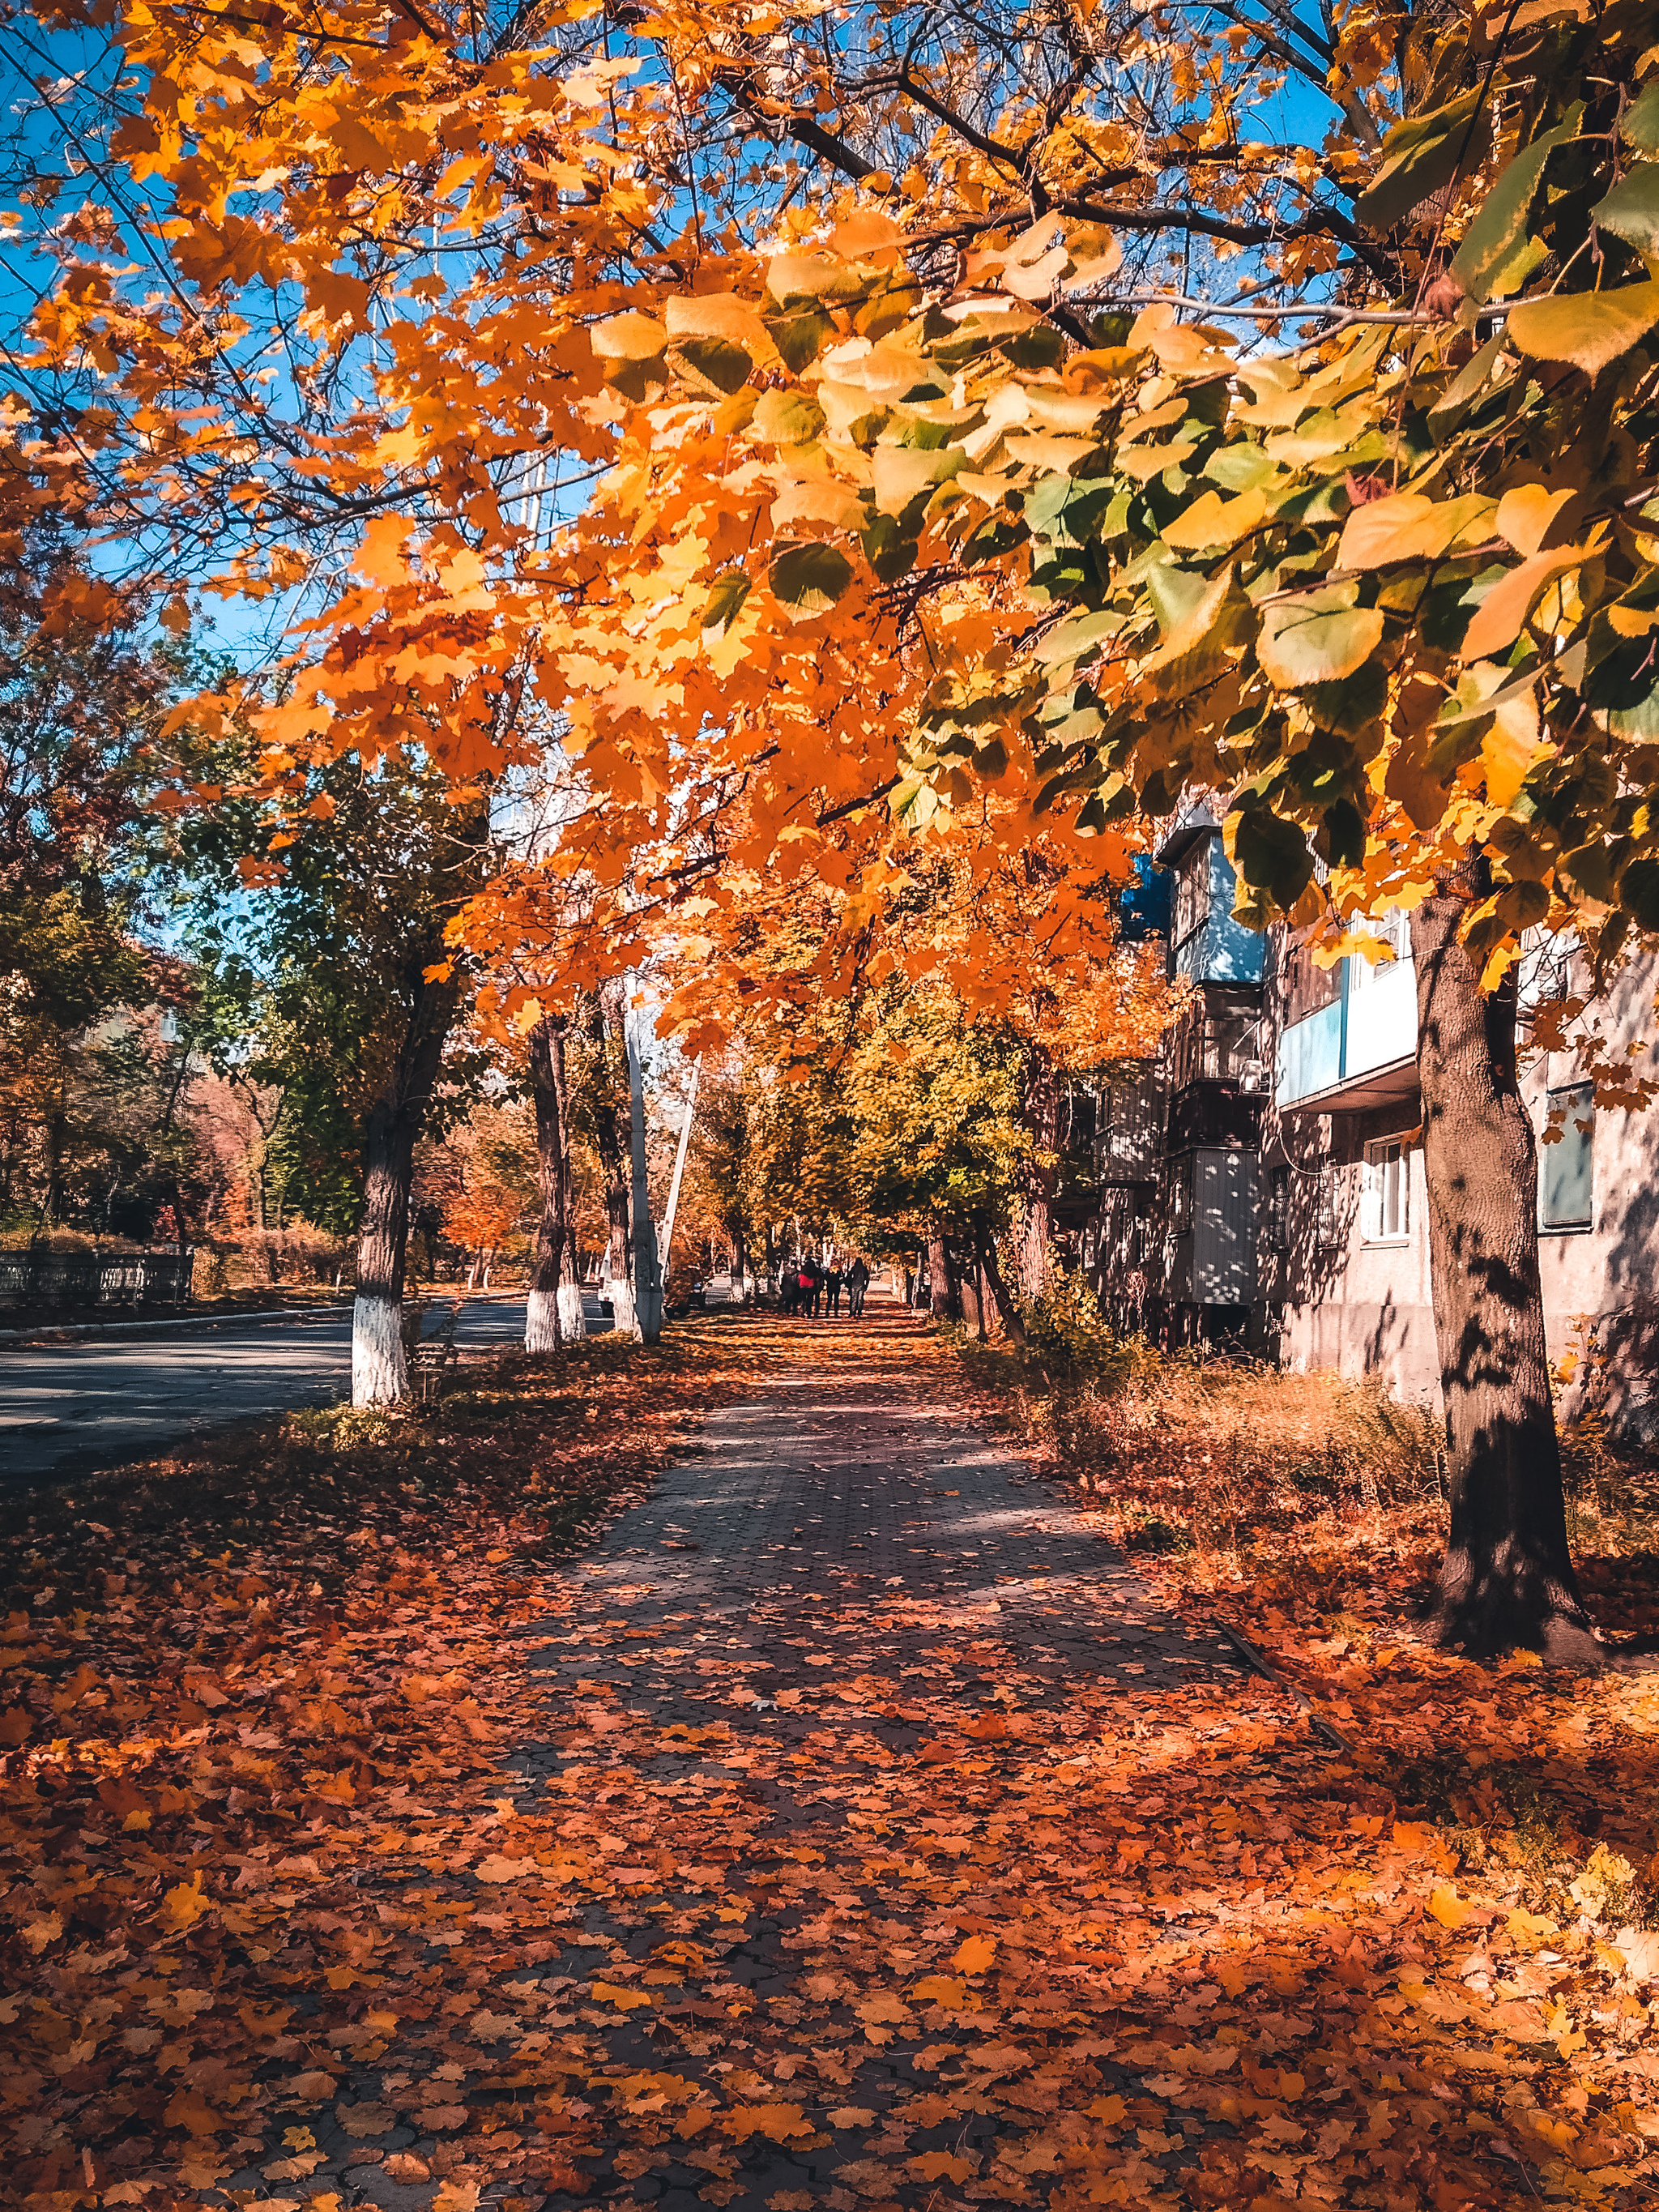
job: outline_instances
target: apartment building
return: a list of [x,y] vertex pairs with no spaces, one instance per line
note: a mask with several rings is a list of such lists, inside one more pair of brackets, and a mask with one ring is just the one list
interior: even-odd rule
[[[1403,915],[1379,925],[1395,957],[1376,964],[1357,955],[1325,966],[1277,932],[1257,937],[1232,921],[1233,878],[1214,815],[1201,807],[1185,816],[1155,856],[1172,878],[1168,970],[1192,986],[1155,1059],[1124,1071],[1105,1089],[1094,1151],[1102,1203],[1083,1256],[1104,1303],[1122,1326],[1147,1328],[1167,1341],[1238,1345],[1297,1368],[1330,1367],[1350,1377],[1376,1376],[1402,1396],[1432,1401],[1439,1386],[1431,1298],[1416,1054],[1415,979]],[[1614,1417],[1659,1431],[1659,1109],[1599,1108],[1571,1055],[1523,1050],[1523,1091],[1540,1133],[1540,1231],[1547,1331],[1555,1358],[1595,1341]],[[1655,1037],[1659,963],[1647,957],[1627,967],[1596,1012],[1604,1036],[1616,1044]],[[1569,966],[1559,953],[1539,956],[1523,971],[1523,1009],[1566,988]]]

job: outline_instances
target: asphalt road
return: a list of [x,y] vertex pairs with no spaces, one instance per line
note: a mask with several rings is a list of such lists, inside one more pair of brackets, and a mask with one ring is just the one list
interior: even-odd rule
[[[290,1409],[336,1403],[349,1392],[350,1322],[348,1310],[261,1323],[233,1321],[186,1333],[0,1349],[0,1484],[23,1486],[91,1472],[157,1451],[204,1430]],[[523,1301],[475,1297],[463,1304],[456,1342],[464,1348],[522,1341]],[[590,1330],[609,1328],[594,1296],[587,1301]],[[442,1316],[436,1303],[427,1317],[428,1334]]]

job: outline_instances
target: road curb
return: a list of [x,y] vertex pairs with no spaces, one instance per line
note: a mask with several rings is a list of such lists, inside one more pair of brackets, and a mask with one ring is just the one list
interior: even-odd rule
[[58,1343],[120,1336],[154,1336],[196,1332],[216,1328],[287,1321],[349,1317],[349,1306],[333,1308],[292,1308],[183,1316],[125,1322],[70,1323],[27,1330],[0,1330],[0,1347],[50,1347]]
[[[0,1330],[0,1348],[51,1347],[56,1344],[112,1337],[158,1336],[249,1324],[351,1317],[351,1304],[345,1302],[335,1306],[264,1309],[129,1322],[68,1323],[26,1330]],[[522,1298],[523,1292],[469,1292],[461,1304],[511,1303]],[[431,1306],[452,1302],[441,1297],[425,1301]]]

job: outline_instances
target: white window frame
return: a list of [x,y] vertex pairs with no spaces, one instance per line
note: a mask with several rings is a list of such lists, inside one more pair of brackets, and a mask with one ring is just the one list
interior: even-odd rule
[[1370,1245],[1403,1246],[1411,1241],[1411,1146],[1403,1134],[1374,1139],[1365,1145],[1362,1202],[1362,1243]]
[[1351,955],[1348,960],[1348,988],[1351,996],[1374,987],[1399,963],[1411,962],[1410,915],[1405,908],[1390,908],[1381,917],[1367,917],[1354,927],[1383,941],[1392,950],[1393,958],[1375,963],[1363,954]]
[[[1594,1132],[1595,1114],[1593,1083],[1582,1081],[1553,1087],[1547,1091],[1547,1110],[1551,1118],[1559,1113],[1561,1133],[1553,1146],[1540,1145],[1539,1223],[1540,1233],[1551,1235],[1585,1234],[1593,1228],[1595,1206],[1595,1167]],[[1583,1147],[1589,1188],[1589,1211],[1582,1217],[1559,1220],[1548,1218],[1546,1206],[1551,1163],[1549,1156],[1556,1146],[1577,1143]]]

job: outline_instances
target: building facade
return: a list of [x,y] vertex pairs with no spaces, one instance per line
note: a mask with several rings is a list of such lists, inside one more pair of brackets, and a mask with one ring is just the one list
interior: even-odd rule
[[[1431,1304],[1417,1068],[1415,977],[1403,914],[1376,924],[1394,957],[1321,962],[1277,931],[1259,937],[1232,921],[1233,878],[1214,816],[1200,808],[1185,817],[1156,855],[1172,878],[1168,970],[1192,985],[1155,1058],[1118,1071],[1103,1090],[1096,1146],[1099,1218],[1083,1255],[1104,1304],[1121,1327],[1146,1328],[1164,1340],[1240,1346],[1291,1365],[1376,1378],[1401,1396],[1432,1402],[1440,1387]],[[1570,1055],[1525,1050],[1525,1011],[1565,988],[1571,963],[1539,955],[1523,970],[1522,1089],[1540,1136],[1540,1232],[1547,1324],[1553,1358],[1576,1357],[1616,1423],[1659,1433],[1659,1108],[1600,1108]],[[1602,1037],[1613,1047],[1655,1036],[1659,962],[1632,962],[1595,1011]],[[1637,1072],[1659,1072],[1644,1051]]]

